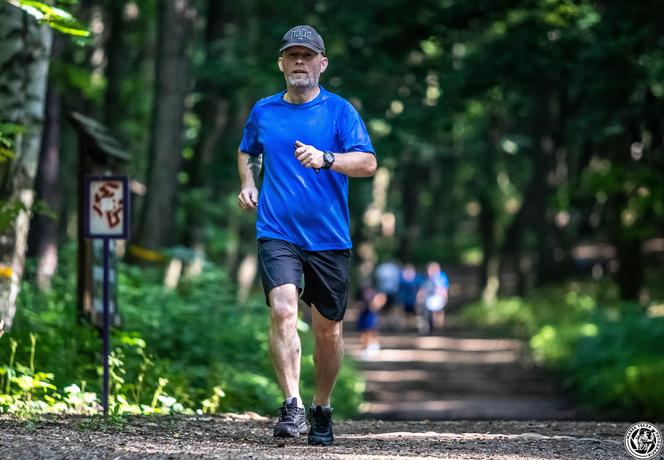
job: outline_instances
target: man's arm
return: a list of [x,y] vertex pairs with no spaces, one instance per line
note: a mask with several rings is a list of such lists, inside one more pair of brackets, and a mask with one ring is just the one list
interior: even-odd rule
[[[341,154],[332,153],[335,155],[335,160],[331,168],[332,170],[351,177],[370,177],[375,173],[377,166],[376,158],[374,154],[366,152],[348,152]],[[304,166],[310,168],[322,168],[324,162],[323,157],[324,153],[313,146],[296,141],[296,148],[294,153],[300,163]]]
[[335,154],[335,161],[330,169],[337,172],[344,174],[350,177],[369,177],[373,176],[377,168],[377,162],[375,154],[364,152],[348,152],[341,154]]
[[241,183],[241,191],[238,197],[238,205],[243,209],[248,210],[255,210],[258,203],[258,189],[256,185],[261,170],[262,162],[262,155],[251,155],[238,150],[238,171]]

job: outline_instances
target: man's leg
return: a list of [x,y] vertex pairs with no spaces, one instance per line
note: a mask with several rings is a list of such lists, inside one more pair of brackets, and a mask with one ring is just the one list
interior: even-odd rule
[[[312,406],[309,411],[311,426],[308,436],[308,444],[313,445],[331,445],[334,441],[332,417],[333,410],[330,404],[331,395],[341,366],[343,355],[342,322],[333,320],[343,318],[347,307],[348,279],[350,264],[350,250],[330,250],[332,251],[305,252],[305,263],[303,267],[305,286],[302,300],[311,306],[312,320],[315,341],[314,352],[314,369],[316,385]],[[319,311],[325,312],[324,317]]]
[[301,350],[300,340],[297,331],[298,291],[294,284],[285,284],[274,288],[269,293],[271,320],[269,339],[269,348],[278,382],[286,399],[296,396],[301,403],[299,389]]
[[297,437],[308,431],[303,403],[299,393],[299,386],[301,351],[300,340],[296,329],[297,319],[298,294],[296,286],[292,284],[285,284],[273,288],[269,293],[271,317],[269,340],[269,347],[276,375],[285,400],[281,408],[281,415],[274,429],[274,437]]
[[342,335],[342,322],[329,320],[321,315],[313,305],[312,308],[312,324],[315,337],[314,362],[316,385],[315,393],[313,399],[314,405],[326,406],[330,404],[331,394],[336,381],[337,376],[341,367],[344,351],[344,347]]

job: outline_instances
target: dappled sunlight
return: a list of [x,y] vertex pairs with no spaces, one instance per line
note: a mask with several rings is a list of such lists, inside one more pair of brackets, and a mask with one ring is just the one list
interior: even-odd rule
[[528,440],[581,440],[595,442],[602,442],[621,445],[622,443],[617,440],[600,439],[588,437],[578,437],[562,435],[545,435],[534,432],[526,432],[518,434],[494,433],[454,433],[427,431],[423,432],[393,431],[395,432],[364,434],[358,434],[340,435],[339,438],[356,439],[414,439],[447,440],[457,442],[465,440],[519,440],[523,439]]
[[[412,334],[402,335],[386,332],[380,337],[381,349],[376,355],[362,360],[360,366],[366,384],[365,401],[359,410],[367,417],[392,420],[409,420],[510,419],[520,420],[545,417],[554,420],[574,418],[574,413],[551,380],[542,375],[529,357],[527,344],[517,339],[502,339],[467,336],[468,332],[451,326],[444,329],[445,336],[420,336]],[[360,356],[361,348],[352,334],[345,343],[349,356]],[[449,315],[450,324],[454,323],[454,315]]]
[[[523,356],[524,346],[522,342],[512,339],[498,339],[462,338],[431,336],[391,336],[387,335],[380,338],[382,350],[379,354],[371,358],[371,362],[400,362],[405,361],[463,363],[510,363],[515,362]],[[352,356],[359,356],[362,348],[351,338],[346,343],[346,350]]]
[[[552,414],[549,419],[565,420],[573,416],[572,412],[566,411],[561,406],[560,401],[552,398],[542,398],[538,396],[527,397],[503,396],[499,395],[495,397],[460,395],[446,399],[425,399],[421,397],[417,400],[401,400],[399,406],[399,420],[407,420],[418,419],[425,413],[429,419],[440,420],[456,420],[473,419],[478,420],[501,419],[522,420],[532,418],[526,414],[540,413]],[[394,404],[388,402],[378,402],[364,403],[360,410],[365,414],[370,414],[377,418],[382,418],[388,415],[394,417]],[[409,396],[418,396],[414,394]]]
[[518,350],[523,348],[522,343],[517,340],[503,339],[460,338],[433,336],[416,336],[412,337],[385,337],[381,340],[386,348],[394,347],[396,343],[401,343],[406,342],[417,349],[430,350],[434,349],[466,351],[470,352]]
[[475,363],[509,363],[516,362],[519,358],[519,353],[515,351],[501,351],[469,354],[468,352],[460,351],[420,350],[410,350],[382,349],[380,352],[379,360],[383,362],[435,362],[458,363],[474,362]]
[[430,377],[430,372],[424,371],[425,370],[410,369],[405,372],[401,369],[397,370],[368,370],[363,372],[364,378],[373,382],[388,383],[403,380],[405,373],[410,380],[423,380]]

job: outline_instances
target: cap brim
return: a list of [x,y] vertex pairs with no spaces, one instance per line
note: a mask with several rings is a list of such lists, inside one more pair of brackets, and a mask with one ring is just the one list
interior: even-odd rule
[[284,50],[291,47],[296,46],[300,46],[308,48],[318,53],[326,54],[325,53],[325,51],[318,48],[311,44],[299,42],[293,42],[285,44],[279,50],[280,53]]

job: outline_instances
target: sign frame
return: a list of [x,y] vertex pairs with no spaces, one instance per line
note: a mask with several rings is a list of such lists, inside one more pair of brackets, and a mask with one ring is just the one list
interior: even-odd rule
[[[84,178],[84,235],[86,239],[108,238],[109,239],[120,239],[125,240],[129,238],[130,226],[130,202],[129,181],[128,176],[114,175],[109,176],[93,175],[86,175]],[[123,194],[122,225],[121,233],[105,233],[93,232],[91,226],[92,222],[91,203],[90,201],[93,183],[98,182],[109,182],[107,181],[120,182]]]

